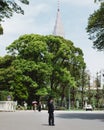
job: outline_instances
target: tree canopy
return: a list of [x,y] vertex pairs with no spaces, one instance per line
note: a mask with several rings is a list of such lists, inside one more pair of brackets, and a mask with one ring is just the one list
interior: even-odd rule
[[101,2],[100,8],[92,14],[90,16],[88,20],[88,24],[86,29],[89,35],[89,39],[93,40],[93,48],[98,50],[99,51],[104,51],[104,2]]
[[22,36],[21,36],[10,45],[7,48],[8,56],[1,58],[0,63],[0,90],[5,89],[13,92],[14,96],[14,99],[19,101],[24,100],[26,100],[31,103],[32,100],[37,99],[38,99],[43,96],[53,95],[57,97],[59,97],[58,96],[62,98],[67,97],[67,92],[69,88],[76,88],[80,85],[78,85],[83,67],[85,67],[85,64],[82,51],[80,48],[76,48],[70,40],[65,40],[65,39],[61,37],[51,36],[53,35],[46,36],[31,34],[27,34]]
[[[4,18],[9,18],[13,16],[14,12],[20,14],[18,13],[24,14],[24,12],[22,8],[20,7],[19,3],[16,2],[12,0],[0,0],[0,22],[1,23],[3,21],[4,21]],[[24,4],[29,4],[29,1],[27,0],[17,0]],[[1,25],[1,24],[0,25],[0,34],[3,34],[3,29]]]
[[103,0],[94,0],[94,2],[103,2]]

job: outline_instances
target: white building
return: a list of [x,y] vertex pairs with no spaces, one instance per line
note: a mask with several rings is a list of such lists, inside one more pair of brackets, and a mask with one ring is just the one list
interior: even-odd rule
[[16,110],[17,102],[18,101],[0,101],[0,111],[15,111]]
[[65,36],[64,29],[61,18],[60,9],[59,4],[59,0],[58,1],[58,6],[57,13],[56,20],[54,28],[53,35],[58,36],[60,36],[64,38]]
[[100,72],[98,74],[98,78],[100,82],[100,88],[98,89],[104,89],[104,70],[100,70]]

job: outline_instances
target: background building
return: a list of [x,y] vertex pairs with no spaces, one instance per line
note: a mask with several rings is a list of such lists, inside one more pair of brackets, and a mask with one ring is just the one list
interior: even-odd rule
[[98,79],[100,82],[100,88],[98,89],[104,89],[104,70],[100,70],[98,73]]
[[54,28],[53,33],[53,35],[58,36],[65,37],[64,27],[63,26],[61,18],[60,10],[59,1],[58,2],[57,14]]

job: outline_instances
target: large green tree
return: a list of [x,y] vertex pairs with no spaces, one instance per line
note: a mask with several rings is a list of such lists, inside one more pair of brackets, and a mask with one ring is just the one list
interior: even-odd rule
[[89,39],[93,40],[93,48],[98,50],[99,51],[104,51],[104,2],[101,2],[100,8],[91,15],[90,16],[88,20],[88,23],[87,28],[86,28],[89,35]]
[[11,95],[12,98],[13,96],[13,94],[11,90],[11,83],[14,79],[14,69],[11,64],[12,64],[12,62],[15,58],[16,57],[8,56],[7,55],[3,57],[0,57],[0,100],[7,100],[7,96],[10,95]]
[[[82,69],[84,64],[83,53],[81,49],[80,48],[76,48],[73,43],[69,40],[64,39],[59,37],[48,36],[47,41],[48,46],[49,48],[49,52],[52,53],[53,57],[51,61],[52,63],[51,62],[53,69],[52,74],[50,80],[50,85],[52,90],[54,90],[54,92],[58,93],[61,98],[61,100],[62,102],[65,97],[68,98],[69,93],[69,87],[71,90],[70,92],[72,93],[73,90],[78,87],[78,80],[80,79],[81,69]],[[74,97],[73,100],[75,100],[75,96],[72,97]]]
[[14,75],[13,72],[14,71],[12,65],[11,67],[12,62],[15,58],[11,56],[5,55],[7,56],[1,57],[0,58],[0,90],[2,90],[9,91],[10,89],[10,82],[13,78]]
[[[13,16],[14,12],[20,14],[18,13],[24,14],[24,11],[19,4],[19,2],[15,2],[14,0],[0,0],[0,22],[1,23],[3,21],[4,21],[4,18],[9,18]],[[29,4],[29,0],[17,0],[24,4]],[[2,28],[1,24],[0,25],[0,34],[3,34],[3,28]]]
[[[39,99],[39,97],[45,95],[43,94],[47,94],[46,92],[47,86],[49,79],[48,79],[51,72],[51,67],[49,63],[50,57],[49,53],[48,53],[46,44],[43,39],[43,36],[41,36],[32,34],[30,35],[26,35],[22,36],[17,40],[12,43],[8,48],[9,51],[12,52],[12,55],[16,56],[16,60],[12,64],[14,67],[16,75],[15,76],[14,83],[12,83],[13,88],[15,88],[14,90],[16,98],[24,100],[22,99],[25,98],[20,96],[26,95],[27,99],[30,101],[37,99]],[[23,91],[22,89],[23,87]]]
[[[39,98],[46,95],[46,96],[53,95],[51,96],[61,97],[62,101],[63,100],[65,96],[67,99],[67,96],[69,88],[73,88],[73,89],[78,87],[78,82],[80,78],[81,71],[83,67],[84,63],[83,53],[81,49],[80,48],[76,48],[72,42],[61,37],[49,36],[44,36],[32,34],[27,35],[27,34],[20,37],[16,40],[9,46],[7,47],[7,51],[11,57],[15,57],[16,58],[12,61],[11,66],[13,69],[12,74],[13,72],[13,77],[11,81],[9,81],[11,90],[13,91],[15,99],[16,101],[16,99],[20,101],[22,100],[26,100],[31,103],[31,101],[35,99],[39,100]],[[74,99],[75,101],[75,97],[74,95]]]

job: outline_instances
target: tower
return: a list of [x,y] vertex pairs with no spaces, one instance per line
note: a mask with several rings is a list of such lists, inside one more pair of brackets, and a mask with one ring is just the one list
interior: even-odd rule
[[54,28],[53,35],[58,36],[65,37],[63,25],[61,20],[60,9],[59,4],[59,0],[58,1],[58,6],[57,13],[56,20]]

